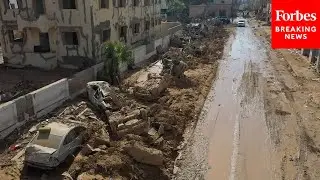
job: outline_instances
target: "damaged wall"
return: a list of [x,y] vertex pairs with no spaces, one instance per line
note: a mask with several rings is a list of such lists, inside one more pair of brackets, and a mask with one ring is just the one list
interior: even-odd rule
[[231,16],[232,4],[232,0],[223,0],[219,1],[219,0],[213,3],[196,5],[190,5],[189,8],[189,17],[193,18],[198,17],[205,15],[218,16],[226,16],[230,18]]
[[[7,0],[2,0],[0,6],[0,24],[1,30],[0,37],[0,41],[3,45],[3,50],[5,62],[11,64],[30,65],[46,69],[52,69],[58,66],[70,68],[84,68],[95,64],[100,53],[98,48],[102,42],[108,40],[120,40],[120,36],[125,36],[125,40],[128,45],[137,42],[146,38],[150,38],[154,32],[160,30],[160,1],[154,1],[156,5],[149,1],[109,0],[74,0],[75,3],[66,4],[64,0],[53,0],[49,1],[41,0],[17,0],[17,7],[8,6]],[[23,37],[18,40],[15,38],[16,32]],[[134,24],[139,24],[139,28],[135,28]],[[139,30],[134,32],[134,28]],[[150,2],[147,4],[143,3]]]

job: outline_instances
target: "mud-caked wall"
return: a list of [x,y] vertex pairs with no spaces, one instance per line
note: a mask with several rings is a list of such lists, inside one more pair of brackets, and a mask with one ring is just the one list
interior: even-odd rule
[[[6,63],[24,65],[30,65],[47,69],[52,69],[58,66],[70,68],[86,68],[100,61],[99,57],[102,42],[110,40],[113,41],[123,40],[127,45],[133,45],[146,40],[146,44],[155,39],[155,33],[161,31],[160,10],[160,1],[142,0],[104,0],[105,4],[102,8],[101,0],[74,0],[74,3],[64,3],[71,0],[49,0],[51,1],[18,0],[17,7],[13,8],[9,8],[3,0],[0,6],[0,24],[1,28],[0,41],[3,46],[4,59]],[[23,38],[18,41],[12,39],[12,30],[19,33]]]

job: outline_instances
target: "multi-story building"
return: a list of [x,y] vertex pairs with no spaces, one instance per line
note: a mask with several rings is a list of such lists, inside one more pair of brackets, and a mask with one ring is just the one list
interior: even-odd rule
[[198,17],[210,15],[211,16],[225,16],[230,18],[232,16],[233,6],[235,4],[236,0],[209,0],[202,4],[198,4],[190,5],[189,8],[189,17]]
[[100,52],[100,47],[103,42],[108,40],[117,41],[122,41],[131,46],[139,42],[150,38],[159,30],[161,22],[160,11],[160,0],[2,0],[0,3],[0,28],[1,26],[0,40],[5,63],[19,65],[29,65],[48,69],[52,69],[58,66],[74,68],[82,68],[95,63]]

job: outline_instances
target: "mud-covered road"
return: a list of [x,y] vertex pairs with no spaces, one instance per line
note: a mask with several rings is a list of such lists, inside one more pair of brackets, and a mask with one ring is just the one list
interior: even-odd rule
[[[262,84],[263,72],[267,71],[265,63],[267,58],[266,51],[260,41],[255,36],[250,27],[240,28],[240,26],[230,38],[224,53],[224,57],[220,64],[218,75],[216,81],[213,85],[212,93],[213,98],[207,102],[203,111],[207,112],[203,119],[200,119],[196,128],[193,141],[194,149],[191,147],[188,151],[190,154],[190,164],[198,167],[196,171],[184,172],[189,171],[188,168],[181,168],[181,179],[188,179],[201,176],[207,179],[272,179],[272,165],[271,161],[272,149],[265,120]],[[195,161],[191,161],[192,157],[196,157]]]
[[[282,50],[283,52],[272,50],[266,41],[256,33],[257,29],[249,25],[245,27],[238,27],[229,39],[224,51],[224,57],[220,63],[218,74],[206,101],[199,120],[187,145],[177,163],[178,169],[176,179],[213,179],[246,180],[295,179],[317,179],[319,175],[319,168],[313,167],[320,164],[316,157],[320,152],[316,143],[318,139],[316,135],[318,131],[315,127],[310,126],[310,120],[318,120],[318,116],[314,116],[318,109],[308,109],[308,113],[314,115],[309,117],[304,112],[304,117],[297,112],[305,110],[300,108],[305,105],[303,101],[297,101],[300,95],[295,96],[292,92],[305,91],[315,86],[314,82],[302,81],[307,79],[315,78],[311,69],[304,68],[305,72],[299,72],[310,77],[297,78],[288,61],[294,58],[302,65],[302,60],[297,58],[298,55]],[[298,89],[305,85],[304,89]],[[313,126],[320,124],[316,122]],[[311,138],[309,132],[313,133]]]

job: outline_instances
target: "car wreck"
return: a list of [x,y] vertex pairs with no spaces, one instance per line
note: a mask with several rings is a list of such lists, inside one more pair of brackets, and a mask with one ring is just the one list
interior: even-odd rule
[[25,165],[35,167],[42,169],[52,169],[56,167],[64,161],[67,157],[75,152],[82,145],[85,132],[86,128],[80,124],[72,123],[67,124],[63,123],[52,122],[46,125],[47,126],[40,127],[35,135],[26,147],[25,154]]

